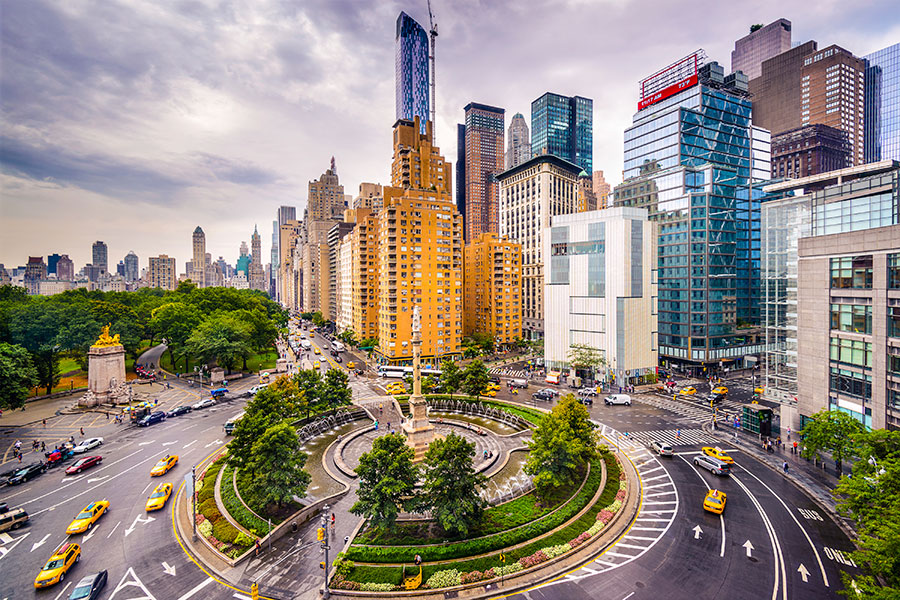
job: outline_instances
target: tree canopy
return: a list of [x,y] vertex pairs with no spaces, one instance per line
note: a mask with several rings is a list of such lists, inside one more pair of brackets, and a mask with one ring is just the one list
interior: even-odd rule
[[253,444],[247,468],[253,475],[249,480],[248,491],[258,504],[264,505],[273,503],[279,506],[291,500],[293,496],[304,497],[311,477],[304,469],[308,456],[303,451],[295,429],[286,422],[281,422],[267,428],[264,432]]
[[461,386],[464,392],[471,396],[478,396],[482,394],[486,388],[489,378],[488,370],[480,360],[474,360],[465,368],[462,374],[462,382]]
[[38,383],[38,374],[32,362],[31,356],[25,348],[21,346],[7,343],[0,343],[0,408],[4,409],[17,408],[24,405],[30,389]]
[[478,493],[488,479],[474,470],[475,444],[467,442],[462,436],[451,433],[446,438],[433,440],[425,456],[424,467],[423,500],[431,510],[433,516],[446,532],[464,536],[479,520],[486,504]]
[[861,436],[865,431],[864,425],[845,412],[824,410],[814,414],[800,433],[803,439],[803,448],[800,453],[806,458],[819,457],[819,452],[824,450],[830,452],[837,465],[838,473],[842,473],[842,462],[855,454],[859,446]]
[[405,442],[405,438],[398,434],[389,434],[375,439],[371,450],[361,456],[359,465],[355,470],[359,477],[358,500],[349,510],[354,514],[367,518],[372,526],[383,529],[392,529],[401,509],[412,513],[421,506],[419,497],[415,488],[419,475],[419,470],[413,463],[414,452]]

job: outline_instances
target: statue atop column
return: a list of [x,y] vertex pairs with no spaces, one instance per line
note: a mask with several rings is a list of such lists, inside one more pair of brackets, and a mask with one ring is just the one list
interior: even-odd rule
[[420,310],[418,306],[413,307],[412,322],[412,334],[421,333],[421,319]]
[[421,315],[419,306],[414,306],[412,314],[412,324],[411,328],[413,356],[413,389],[409,401],[411,418],[402,424],[402,429],[407,437],[407,445],[413,448],[415,454],[414,461],[421,461],[430,443],[435,437],[434,426],[429,423],[427,415],[427,403],[421,392]]

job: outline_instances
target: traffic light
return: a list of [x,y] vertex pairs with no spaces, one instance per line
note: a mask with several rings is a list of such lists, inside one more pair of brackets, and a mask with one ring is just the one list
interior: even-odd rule
[[251,600],[259,600],[259,590],[258,585],[257,583],[253,583],[250,590],[251,594]]
[[325,569],[325,562],[320,562],[319,565],[320,569]]
[[317,530],[317,541],[321,542],[325,540],[325,528],[320,526]]

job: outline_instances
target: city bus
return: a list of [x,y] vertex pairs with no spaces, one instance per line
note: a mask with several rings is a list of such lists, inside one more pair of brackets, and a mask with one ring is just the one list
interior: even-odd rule
[[227,435],[232,435],[237,422],[241,420],[246,412],[242,411],[227,421],[224,425],[224,433]]
[[[413,367],[409,367],[386,365],[378,366],[378,373],[380,377],[393,378],[399,378],[401,379],[409,375],[410,377],[413,373]],[[421,371],[422,376],[429,376],[438,377],[442,374],[440,369],[422,367]]]

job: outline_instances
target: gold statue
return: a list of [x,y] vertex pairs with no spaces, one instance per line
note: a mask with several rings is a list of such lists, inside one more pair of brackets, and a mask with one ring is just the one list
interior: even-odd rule
[[110,323],[102,328],[100,336],[96,342],[91,347],[107,347],[121,345],[119,333],[114,336],[109,336]]

